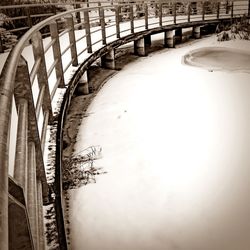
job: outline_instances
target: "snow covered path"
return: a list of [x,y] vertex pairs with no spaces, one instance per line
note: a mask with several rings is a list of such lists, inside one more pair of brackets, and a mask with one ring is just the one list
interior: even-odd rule
[[177,49],[162,51],[136,61],[128,65],[104,86],[94,100],[88,111],[90,115],[83,120],[75,148],[78,151],[92,145],[101,145],[103,149],[103,157],[94,163],[109,173],[97,177],[97,183],[70,190],[70,223],[71,245],[73,250],[86,249],[143,250],[147,249],[186,250],[248,250],[250,246],[250,186],[249,182],[250,172],[250,95],[249,74],[237,72],[210,72],[206,70],[181,64],[182,57],[190,50],[205,46],[221,46],[250,48],[247,42],[229,42],[218,44],[213,36]]

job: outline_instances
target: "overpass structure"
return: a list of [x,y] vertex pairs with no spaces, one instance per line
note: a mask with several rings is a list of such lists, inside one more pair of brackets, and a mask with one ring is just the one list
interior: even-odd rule
[[[88,68],[99,59],[101,67],[115,69],[115,49],[129,42],[134,42],[134,53],[139,56],[147,56],[147,50],[151,43],[151,34],[164,33],[163,43],[165,47],[173,48],[177,42],[181,42],[183,30],[187,28],[192,28],[194,38],[199,39],[202,34],[201,30],[203,26],[211,25],[215,26],[222,22],[233,22],[244,17],[249,18],[249,1],[219,1],[203,2],[182,1],[128,1],[121,3],[100,2],[89,8],[86,3],[79,3],[76,8],[47,18],[29,29],[10,52],[1,73],[0,82],[0,215],[0,248],[4,250],[11,249],[45,249],[44,224],[43,205],[54,204],[56,215],[58,240],[61,249],[67,249],[61,197],[62,189],[61,173],[62,157],[62,130],[65,118],[73,93],[80,81],[83,86],[86,95],[94,91],[88,80]],[[55,134],[50,136],[56,138],[56,151],[54,162],[55,171],[53,181],[48,177],[46,167],[47,162],[46,140],[48,130],[51,124],[56,124]],[[54,107],[60,91],[63,100],[59,106],[60,112]],[[46,32],[46,38],[42,37]],[[30,6],[21,6],[27,8]]]

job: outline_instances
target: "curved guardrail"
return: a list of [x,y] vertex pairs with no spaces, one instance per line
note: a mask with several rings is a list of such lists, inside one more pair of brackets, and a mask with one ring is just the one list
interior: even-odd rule
[[[230,20],[249,15],[249,1],[184,2],[154,1],[138,1],[93,7],[73,9],[50,17],[33,26],[22,36],[17,44],[10,52],[2,70],[0,78],[0,199],[0,249],[15,249],[12,242],[13,234],[12,227],[16,226],[12,222],[15,211],[20,211],[20,218],[25,217],[25,231],[22,227],[22,232],[27,231],[30,238],[31,245],[38,249],[43,244],[39,238],[43,238],[43,231],[38,229],[43,225],[42,204],[50,202],[48,179],[45,172],[45,161],[47,156],[45,152],[46,133],[50,124],[58,119],[57,144],[57,163],[55,202],[57,202],[58,230],[62,249],[66,249],[66,243],[61,204],[61,186],[60,173],[62,126],[70,99],[81,76],[85,74],[89,66],[101,57],[102,65],[106,67],[114,67],[114,49],[125,43],[135,41],[135,52],[139,55],[146,55],[146,44],[151,34],[165,32],[164,45],[174,47],[174,29],[177,35],[181,35],[181,28],[194,27],[194,36],[199,37],[200,27],[207,23],[218,23],[222,20]],[[58,118],[58,108],[55,103],[61,89],[66,92],[61,111]],[[41,34],[45,28],[49,31],[49,36],[43,39]],[[87,86],[87,92],[91,90],[91,86]],[[14,209],[7,209],[13,204]]]

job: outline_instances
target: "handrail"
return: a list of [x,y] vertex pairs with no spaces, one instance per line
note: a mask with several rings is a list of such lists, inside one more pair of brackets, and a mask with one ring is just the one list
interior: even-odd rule
[[[9,139],[13,130],[12,125],[16,128],[17,139],[12,146],[16,148],[16,153],[14,157],[14,161],[22,164],[14,164],[14,168],[20,170],[15,172],[13,177],[23,189],[28,204],[37,204],[37,200],[28,194],[37,192],[36,181],[42,185],[42,193],[38,194],[44,198],[44,203],[48,202],[48,192],[49,188],[45,172],[45,162],[44,147],[47,127],[57,119],[58,114],[53,112],[53,101],[57,89],[63,88],[72,94],[75,87],[70,79],[71,70],[79,69],[77,74],[83,74],[86,70],[85,63],[91,64],[100,57],[105,57],[109,50],[119,46],[124,43],[139,39],[151,34],[159,32],[166,32],[172,29],[184,27],[198,26],[207,22],[218,22],[222,20],[230,20],[234,18],[249,14],[249,3],[242,5],[234,0],[230,8],[216,2],[208,6],[199,1],[191,8],[191,0],[184,3],[180,6],[175,2],[159,0],[159,1],[149,1],[116,3],[107,5],[100,5],[97,1],[97,7],[83,7],[71,10],[49,17],[29,29],[21,38],[9,54],[0,76],[0,195],[1,199],[0,208],[0,228],[8,228],[8,190],[7,186],[11,155]],[[0,231],[0,249],[8,249],[8,230],[4,230],[4,232]],[[36,221],[31,217],[30,222],[33,238],[36,243]],[[20,174],[27,171],[31,176],[33,183],[27,183],[27,178],[20,178]],[[50,36],[42,40],[41,30],[48,28]],[[58,25],[59,21],[63,21],[63,30],[60,34]],[[30,61],[26,61],[27,49],[32,57]],[[139,53],[142,45],[136,41]],[[166,33],[166,39],[170,39],[167,36],[172,34]],[[33,211],[32,205],[28,210]],[[61,190],[57,191],[59,197]],[[24,157],[21,152],[26,152]],[[60,128],[63,123],[59,122]]]

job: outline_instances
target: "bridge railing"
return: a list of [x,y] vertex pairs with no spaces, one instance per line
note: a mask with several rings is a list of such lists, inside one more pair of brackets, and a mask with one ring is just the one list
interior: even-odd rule
[[[37,218],[42,209],[41,200],[48,203],[48,183],[45,168],[46,155],[44,153],[45,144],[48,127],[56,118],[58,114],[55,97],[58,90],[65,90],[69,86],[72,75],[82,63],[86,61],[93,53],[119,39],[143,31],[175,24],[208,20],[228,19],[249,14],[249,1],[231,1],[229,6],[226,1],[209,3],[205,2],[185,2],[143,1],[131,2],[127,1],[110,5],[97,3],[95,7],[83,7],[67,11],[50,17],[33,26],[22,36],[17,44],[10,52],[2,70],[0,78],[0,178],[0,228],[6,228],[0,232],[0,243],[1,249],[8,249],[8,197],[10,196],[8,188],[8,178],[12,178],[22,188],[26,201],[34,244],[38,244],[39,234]],[[45,29],[48,33],[45,39],[42,35]]]

